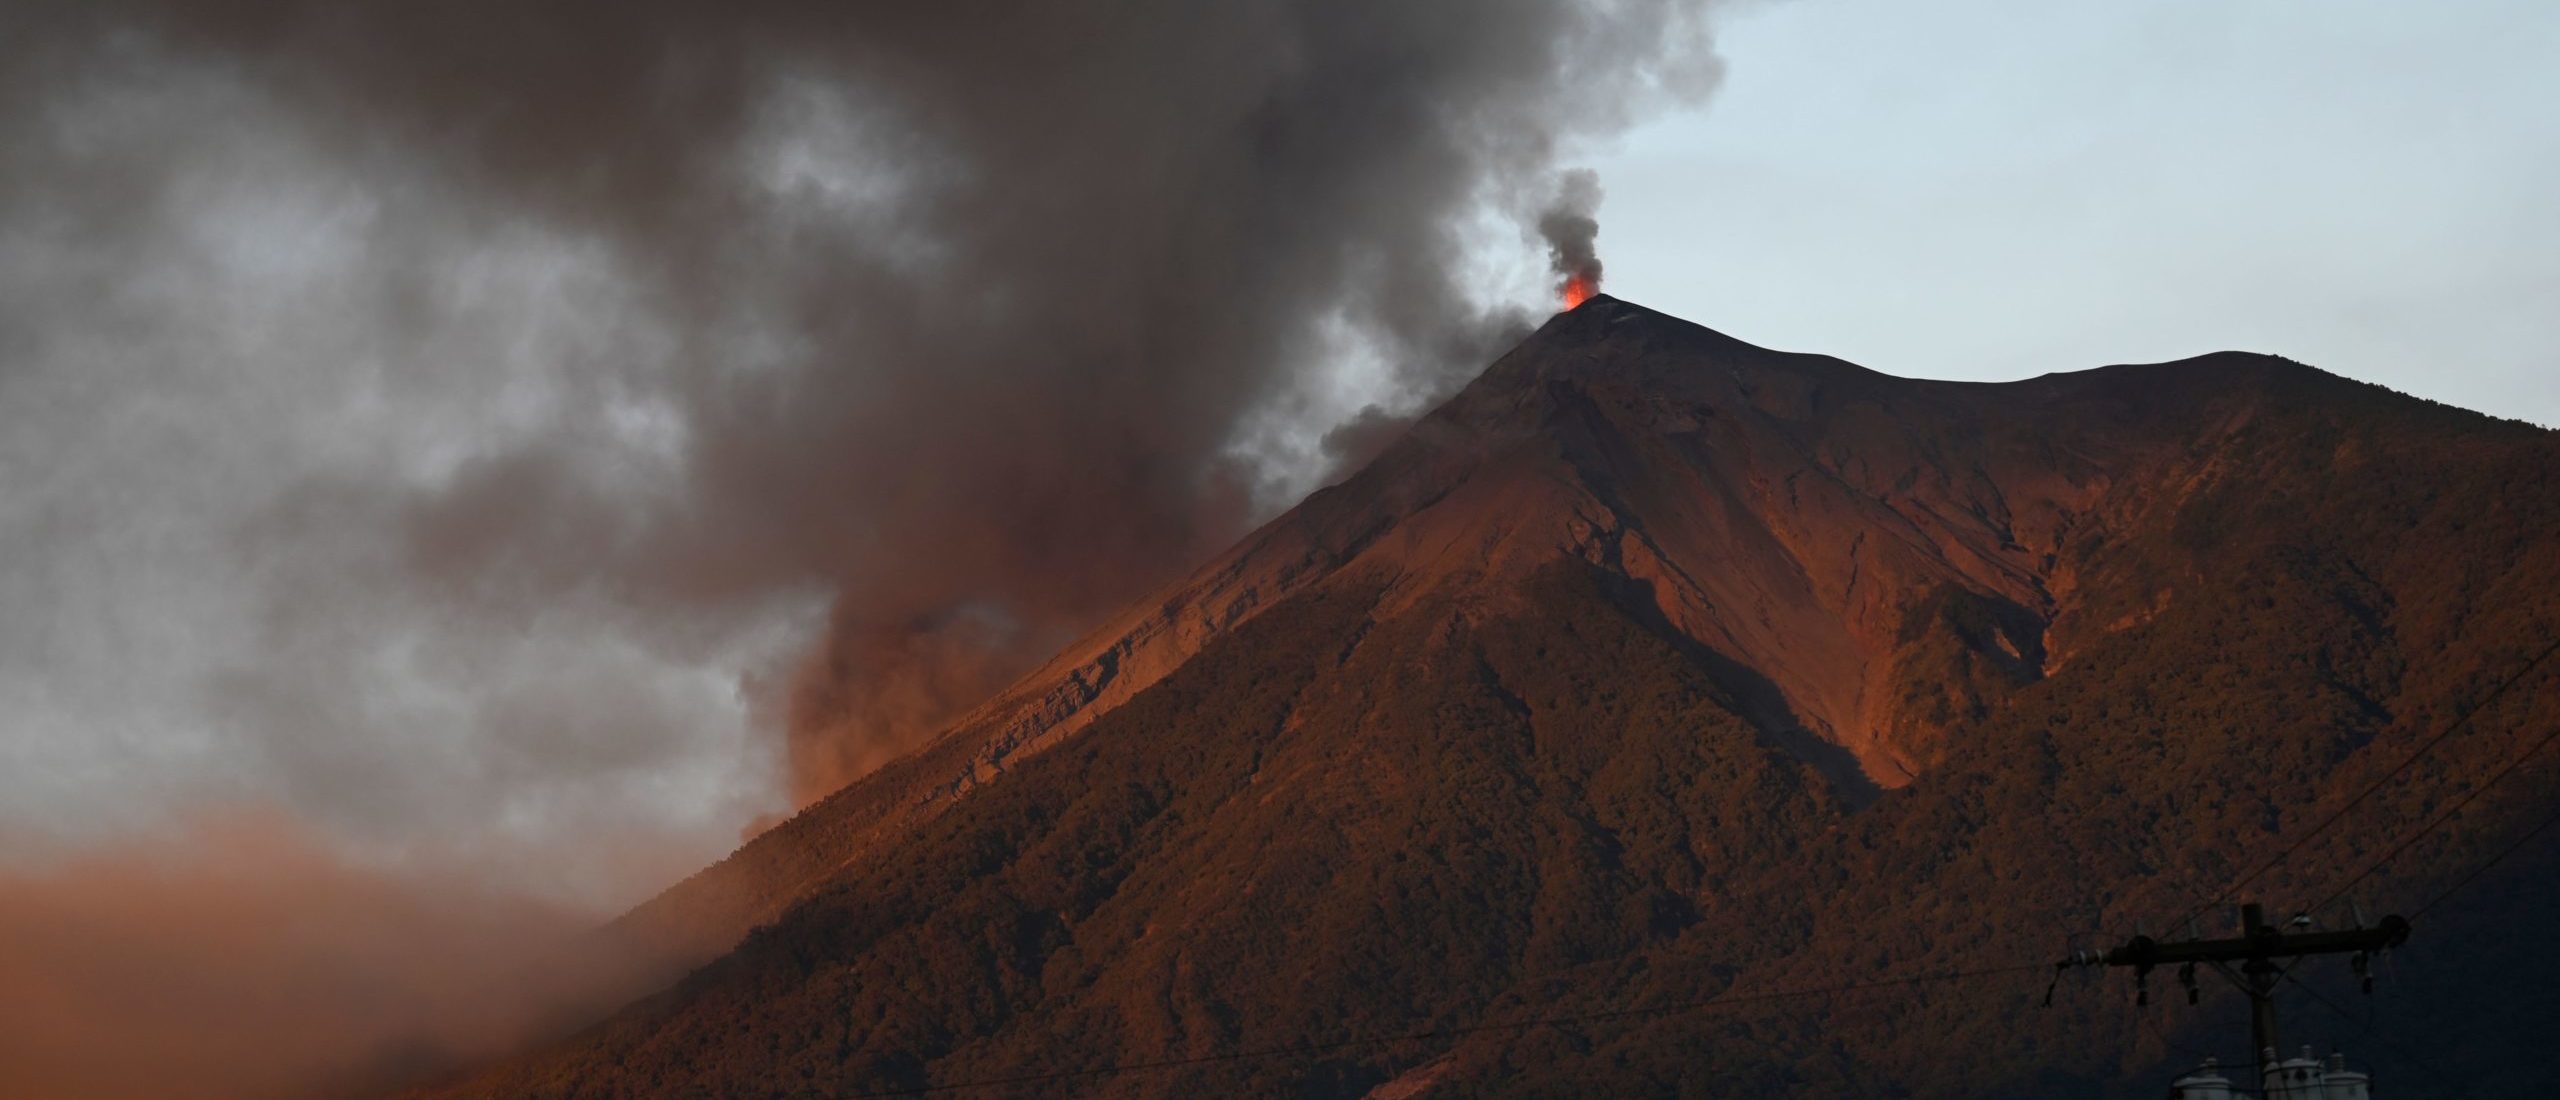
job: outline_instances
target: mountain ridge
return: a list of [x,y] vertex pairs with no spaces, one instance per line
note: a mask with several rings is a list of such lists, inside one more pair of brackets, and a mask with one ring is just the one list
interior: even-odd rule
[[[1544,1007],[1602,1009],[1974,964],[1982,954],[2049,958],[2063,930],[2165,920],[2157,898],[2214,888],[2256,838],[2286,836],[2386,770],[2560,622],[2560,436],[2418,401],[2275,358],[2234,353],[1989,384],[1897,379],[1823,357],[1773,352],[1601,297],[1551,322],[1363,468],[1105,626],[918,752],[820,802],[634,916],[624,928],[726,955],[599,1028],[459,1085],[452,1095],[824,1095],[1455,1026]],[[1441,1096],[1675,1092],[1712,1078],[1733,1094],[2130,1095],[2169,1055],[2114,1004],[1957,1012],[1920,994],[1835,1017],[1849,1048],[1775,1007],[1731,1025],[1666,1018],[1587,1035],[1428,1043],[1294,1065],[1207,1064],[1147,1080],[1094,1077],[1090,1094],[1147,1096],[1206,1091],[1355,1096],[1428,1078]],[[2525,691],[2369,803],[2377,821],[2421,820],[2445,786],[2477,781],[2558,705]],[[2430,888],[2540,802],[2510,793],[2372,880],[2389,897]],[[2389,842],[2365,829],[2266,877],[2264,889],[2308,893]],[[2453,924],[2436,926],[2453,986],[2495,970]],[[2540,848],[2481,890],[2538,905],[2528,874],[2560,863]],[[2483,1037],[2506,1032],[2423,984],[2410,995]],[[1984,1052],[1963,1074],[1942,1065],[1957,1048]]]
[[[1435,505],[1465,474],[1445,468],[1479,456],[1487,437],[1536,436],[1552,424],[1504,422],[1554,395],[1531,391],[1550,382],[1700,386],[1702,372],[1720,365],[1734,378],[1730,392],[1711,397],[1807,417],[1822,403],[1825,385],[1854,387],[1848,400],[1934,400],[1943,393],[2087,392],[2141,406],[2161,374],[2201,376],[2225,389],[2294,374],[2349,386],[2363,385],[2278,357],[2223,351],[2160,364],[2113,365],[2008,382],[1964,382],[1899,378],[1825,355],[1774,351],[1604,294],[1558,315],[1416,424],[1369,466],[1317,491],[1208,563],[1098,626],[1050,660],[954,721],[921,749],[809,807],[742,846],[739,852],[645,903],[618,923],[623,932],[689,956],[718,950],[809,885],[901,831],[910,819],[1000,774],[1008,760],[1040,751],[1142,690],[1204,641],[1356,556],[1398,523]],[[1767,722],[1807,753],[1822,754],[1827,740],[1794,735],[1791,715],[1768,714]],[[1339,508],[1363,480],[1393,482],[1370,492],[1384,504]],[[1558,348],[1613,347],[1614,355],[1550,354]],[[1651,354],[1665,345],[1680,351],[1677,370]],[[1768,687],[1749,690],[1764,712],[1777,705]],[[1639,545],[1639,568],[1651,568],[1661,555]],[[854,828],[823,819],[831,813],[863,822]],[[1845,780],[1848,770],[1832,759],[1828,769]],[[1434,450],[1455,440],[1459,456]]]

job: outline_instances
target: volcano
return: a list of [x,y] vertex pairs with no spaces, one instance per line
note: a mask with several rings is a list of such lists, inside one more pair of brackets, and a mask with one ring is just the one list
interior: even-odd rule
[[[2504,955],[2499,939],[2554,899],[2549,838],[2488,862],[2559,802],[2541,765],[2489,782],[2560,720],[2559,674],[2532,661],[2560,632],[2560,436],[2249,353],[2080,371],[1997,385],[1901,379],[1824,356],[1775,352],[1603,295],[1555,317],[1363,469],[1108,623],[908,756],[824,799],[627,917],[615,930],[708,960],[679,983],[570,1038],[431,1090],[437,1096],[850,1096],[981,1085],[997,1096],[2148,1096],[2200,1047],[2246,1064],[2229,1037],[2239,998],[2209,987],[2194,1007],[2094,982],[2040,1005],[2052,958],[2105,937],[2226,921],[2223,892],[2264,858],[2301,843],[2245,887],[2271,911],[2348,922],[2342,879],[2368,914],[2464,890],[2424,916],[2378,1000],[2405,1044],[2471,1065],[2484,1095],[2535,1087],[2517,1055],[2560,991],[2560,965]],[[2356,1038],[2314,1002],[2361,995],[2306,971],[2292,1034]],[[2389,1080],[2422,1071],[2349,1045]]]

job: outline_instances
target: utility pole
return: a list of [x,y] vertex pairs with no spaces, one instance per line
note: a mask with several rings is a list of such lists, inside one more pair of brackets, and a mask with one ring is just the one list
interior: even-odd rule
[[2294,930],[2308,925],[2307,918],[2297,918],[2282,928],[2266,924],[2261,906],[2254,903],[2242,906],[2242,935],[2228,939],[2197,939],[2163,942],[2141,934],[2106,952],[2081,951],[2056,964],[2056,980],[2062,970],[2080,966],[2132,967],[2137,980],[2137,1004],[2149,1004],[2148,975],[2158,966],[2176,964],[2189,1004],[2197,1003],[2198,991],[2195,974],[2198,963],[2211,966],[2250,998],[2252,1009],[2252,1054],[2260,1060],[2281,1049],[2273,990],[2287,971],[2278,961],[2317,955],[2348,954],[2366,992],[2371,992],[2370,960],[2374,953],[2399,946],[2409,937],[2409,921],[2394,914],[2371,926],[2333,931]]

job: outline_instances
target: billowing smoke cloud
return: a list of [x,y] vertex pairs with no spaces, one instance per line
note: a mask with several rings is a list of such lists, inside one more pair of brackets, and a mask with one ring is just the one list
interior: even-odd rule
[[1537,230],[1548,246],[1550,269],[1556,280],[1556,289],[1569,309],[1599,291],[1603,269],[1595,248],[1598,229],[1596,214],[1602,195],[1597,175],[1589,170],[1575,170],[1562,173],[1557,196],[1538,219]]
[[365,867],[472,864],[600,912],[719,853],[745,822],[875,765],[1096,619],[1221,545],[1344,452],[1483,362],[1526,315],[1485,280],[1556,188],[1555,161],[1577,141],[1714,82],[1700,4],[1665,0],[1291,0],[981,3],[43,0],[14,6],[1,46],[0,347],[0,836],[0,861],[37,862],[217,807],[264,806]]

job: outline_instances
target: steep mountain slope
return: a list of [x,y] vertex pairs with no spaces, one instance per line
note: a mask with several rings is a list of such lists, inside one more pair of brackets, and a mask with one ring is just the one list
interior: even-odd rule
[[[1349,482],[1317,494],[1191,577],[1123,614],[960,722],[924,751],[824,801],[633,915],[633,932],[716,951],[858,855],[879,847],[963,793],[1117,706],[1196,653],[1203,642],[1361,558],[1411,574],[1406,587],[1479,578],[1502,563],[1466,560],[1479,544],[1508,540],[1530,561],[1559,545],[1596,555],[1633,549],[1629,572],[1663,584],[1665,605],[1682,625],[1762,681],[1738,686],[1760,724],[1851,775],[1842,745],[1871,759],[1864,782],[1900,783],[1916,766],[1906,751],[1927,752],[1929,720],[1891,709],[1895,661],[1874,658],[1901,647],[1900,605],[1944,582],[1990,592],[2002,603],[2053,609],[2020,531],[2050,554],[2063,526],[2107,485],[2084,440],[2058,447],[2033,430],[2033,400],[1997,400],[2004,388],[1908,382],[1821,357],[1776,355],[1605,297],[1565,316]],[[1984,447],[1983,434],[2006,430],[2013,441]],[[1622,515],[1646,523],[1627,542]],[[1898,720],[1904,737],[1884,739],[1881,727]],[[1995,630],[1994,648],[2026,642]]]
[[[2169,1053],[2112,994],[2033,1011],[2034,976],[1511,1031],[1446,1034],[1481,1021],[1620,1009],[2053,957],[2067,939],[2166,924],[2373,781],[2560,631],[2560,441],[2551,433],[2414,401],[2274,358],[2232,354],[1989,385],[1899,380],[1827,358],[1774,353],[1605,297],[1552,321],[1374,463],[1066,653],[919,753],[824,801],[630,919],[631,931],[714,947],[770,921],[686,982],[571,1041],[455,1086],[457,1096],[840,1095],[1432,1031],[1435,1038],[1042,1082],[1025,1095],[2032,1094],[2059,1086],[2132,1088]],[[2560,720],[2544,669],[2253,890],[2275,905],[2308,904]],[[2409,904],[2553,803],[2546,781],[2511,780],[2363,885],[2377,903]],[[2410,997],[2422,1003],[2488,964],[2466,931],[2548,895],[2503,872],[2450,921]],[[2475,1006],[2428,1023],[2494,1043],[2498,1018]],[[2204,1037],[2215,1001],[2152,1027]]]

